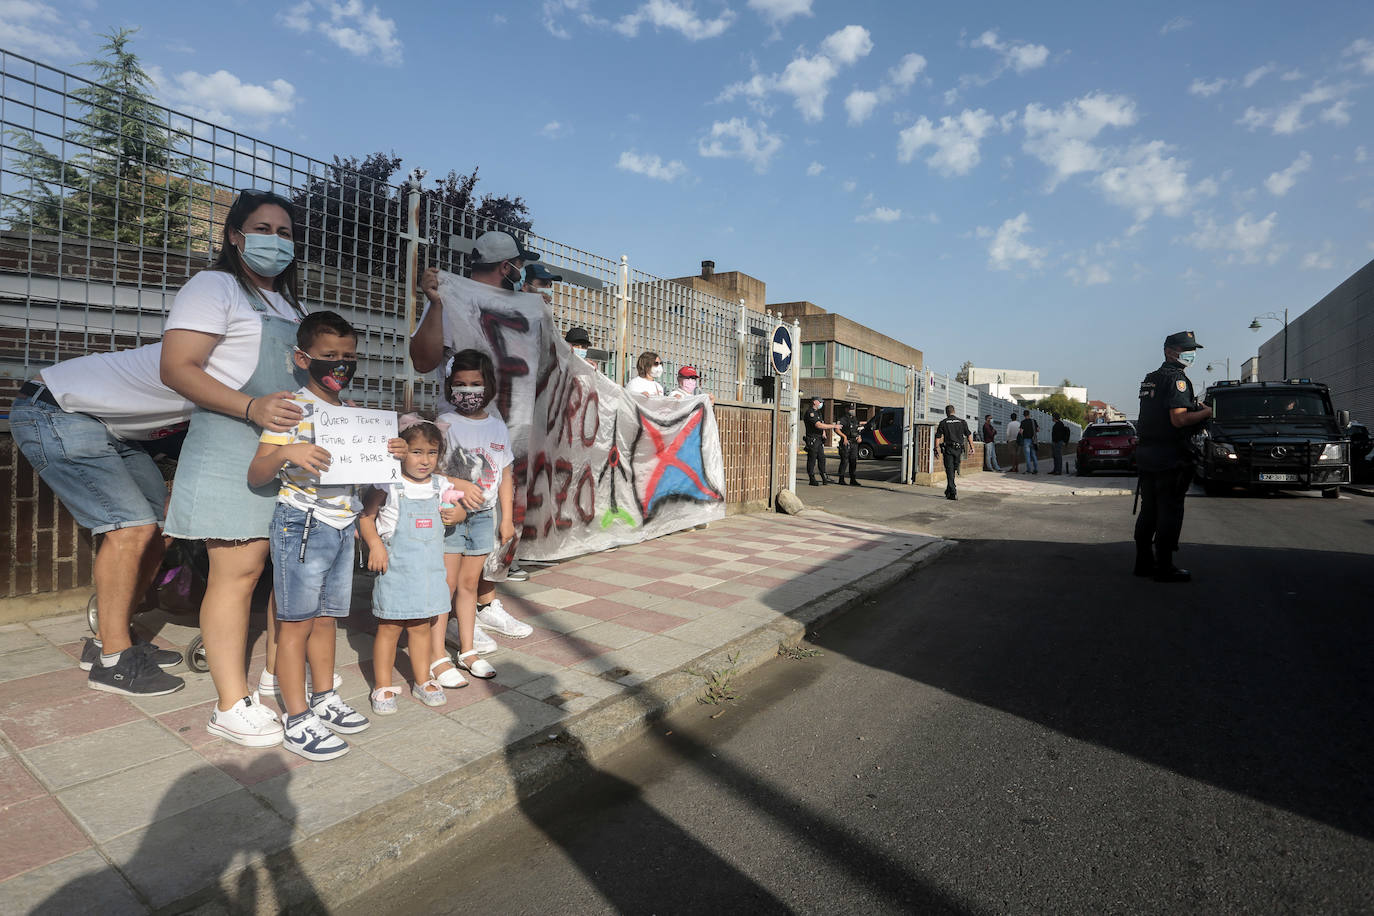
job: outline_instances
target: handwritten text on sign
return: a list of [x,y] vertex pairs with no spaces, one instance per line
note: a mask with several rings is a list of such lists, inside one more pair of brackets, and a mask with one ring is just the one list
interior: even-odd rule
[[320,476],[321,484],[354,484],[381,483],[399,479],[399,464],[388,452],[387,441],[397,436],[397,417],[393,411],[320,405],[313,416],[315,443],[330,452],[330,467]]

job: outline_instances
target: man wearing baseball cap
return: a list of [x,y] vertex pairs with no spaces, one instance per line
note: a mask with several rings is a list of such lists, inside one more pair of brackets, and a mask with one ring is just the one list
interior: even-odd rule
[[1190,573],[1173,565],[1173,553],[1178,549],[1186,495],[1193,473],[1190,439],[1200,424],[1212,416],[1211,408],[1198,403],[1184,369],[1194,361],[1195,351],[1201,348],[1192,331],[1180,331],[1164,339],[1164,364],[1146,376],[1139,389],[1140,411],[1137,426],[1139,441],[1135,454],[1139,475],[1140,512],[1135,525],[1136,560],[1133,574],[1163,582],[1190,582]]
[[552,291],[552,284],[563,280],[563,276],[552,271],[544,264],[536,262],[525,266],[525,279],[524,290],[539,293],[548,305],[553,306]]

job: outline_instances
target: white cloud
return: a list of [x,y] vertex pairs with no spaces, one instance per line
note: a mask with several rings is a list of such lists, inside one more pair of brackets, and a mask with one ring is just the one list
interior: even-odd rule
[[30,0],[0,0],[0,39],[6,49],[41,59],[67,59],[82,55],[81,48],[67,36],[76,31],[68,14],[62,13],[47,4]]
[[1321,120],[1341,126],[1349,122],[1347,97],[1356,86],[1349,83],[1332,85],[1319,82],[1292,102],[1275,109],[1248,107],[1237,122],[1252,130],[1267,127],[1275,134],[1290,135],[1311,126],[1302,120],[1304,112],[1308,107],[1333,103],[1321,113]]
[[869,54],[873,47],[870,32],[860,25],[848,25],[826,37],[821,46],[822,53],[844,66],[851,65]]
[[756,74],[748,80],[732,84],[724,89],[716,101],[729,101],[744,96],[756,110],[765,115],[771,114],[764,101],[770,92],[781,92],[792,96],[796,108],[809,123],[822,121],[831,81],[837,76],[842,66],[850,65],[871,51],[872,41],[868,31],[861,26],[849,25],[831,34],[822,42],[821,51],[813,56],[800,51],[779,75]]
[[1034,269],[1039,269],[1047,252],[1046,249],[1036,248],[1026,243],[1022,238],[1030,229],[1028,214],[1022,211],[1017,217],[1005,220],[994,233],[981,226],[978,233],[982,237],[992,236],[988,251],[990,268],[997,270],[1008,270],[1018,262],[1024,262]]
[[977,165],[980,159],[979,143],[997,123],[997,119],[981,108],[976,110],[965,109],[958,117],[942,117],[938,126],[923,116],[914,124],[899,132],[898,159],[902,163],[910,162],[920,150],[927,146],[935,146],[935,151],[926,161],[928,166],[946,175],[965,175]]
[[782,137],[769,132],[766,123],[760,121],[754,124],[743,118],[733,118],[727,121],[714,122],[708,136],[699,140],[698,151],[701,156],[708,158],[740,158],[750,163],[758,173],[767,172],[772,157],[782,148]]
[[855,222],[869,222],[890,223],[900,220],[902,216],[902,210],[878,206],[867,212],[856,217]]
[[254,124],[264,124],[290,113],[297,102],[295,86],[282,78],[263,85],[246,83],[229,71],[220,70],[208,75],[188,70],[167,78],[156,68],[149,68],[149,72],[159,86],[166,101],[174,107],[180,108],[197,117],[228,127],[233,127],[244,120]]
[[860,124],[868,118],[876,108],[880,101],[878,93],[864,90],[855,90],[847,96],[844,103],[849,117],[849,124],[854,125]]
[[857,185],[856,181],[850,179],[843,182],[842,185],[843,190],[848,193],[852,193],[857,189]]
[[714,38],[724,33],[734,21],[735,13],[727,8],[714,19],[703,19],[698,16],[689,2],[681,3],[670,0],[648,0],[638,10],[621,18],[614,26],[616,31],[628,37],[636,37],[641,25],[647,22],[657,30],[667,29],[678,32],[686,38],[693,41]]
[[1023,148],[1054,170],[1048,186],[1051,190],[1068,177],[1083,172],[1101,170],[1105,153],[1091,142],[1107,127],[1130,127],[1137,122],[1136,108],[1132,100],[1125,96],[1095,92],[1064,104],[1057,110],[1047,109],[1035,103],[1027,105],[1021,122],[1027,136]]
[[1310,169],[1312,162],[1312,157],[1307,151],[1302,151],[1292,164],[1282,171],[1277,171],[1270,174],[1264,183],[1269,192],[1275,196],[1283,196],[1296,184],[1298,176]]
[[1299,80],[1303,78],[1304,74],[1299,69],[1294,69],[1283,72],[1280,77],[1280,80],[1286,82]]
[[1355,65],[1366,75],[1374,74],[1374,41],[1362,38],[1356,40],[1343,51],[1342,58],[1352,58]]
[[800,16],[810,17],[812,13],[811,6],[813,0],[748,0],[747,6],[774,25],[781,25],[793,18]]
[[1196,230],[1184,240],[1200,250],[1216,250],[1229,252],[1232,258],[1245,263],[1256,263],[1261,259],[1264,248],[1268,246],[1277,221],[1277,214],[1272,212],[1261,220],[1256,220],[1248,213],[1244,213],[1233,222],[1219,225],[1211,215],[1195,215]]
[[898,89],[906,90],[913,85],[916,79],[925,69],[928,61],[922,55],[915,53],[907,53],[901,60],[898,65],[889,70],[888,78],[891,85]]
[[1019,74],[1041,67],[1047,62],[1049,54],[1048,48],[1042,45],[1016,41],[1010,42],[1001,41],[995,31],[986,31],[971,43],[972,47],[986,48],[1000,54],[1004,67],[1009,67]]
[[1207,81],[1196,77],[1191,83],[1188,89],[1190,94],[1202,97],[1209,97],[1220,92],[1230,84],[1230,80],[1223,78]]
[[560,17],[565,13],[573,14],[585,24],[604,27],[610,25],[607,21],[597,18],[590,13],[587,0],[544,0],[542,7],[542,22],[546,30],[556,38],[566,40],[571,38],[571,33],[560,23]]
[[1087,257],[1080,257],[1077,265],[1069,268],[1065,274],[1075,286],[1089,286],[1105,284],[1111,282],[1111,273],[1106,265],[1088,262]]
[[816,161],[811,162],[806,171],[807,176],[812,177],[820,175],[825,169],[824,165]]
[[1354,158],[1355,163],[1365,163],[1368,159],[1368,153],[1366,149],[1367,148],[1362,145],[1356,147]]
[[635,150],[621,152],[616,168],[657,180],[672,182],[686,174],[687,168],[680,160],[665,162],[658,155],[642,155]]
[[1184,16],[1178,16],[1167,21],[1161,28],[1159,33],[1162,37],[1172,32],[1184,30],[1192,26],[1192,20]]
[[288,28],[302,33],[319,32],[337,46],[359,57],[376,57],[388,65],[400,65],[403,57],[403,46],[398,37],[395,20],[382,16],[377,6],[366,7],[361,0],[346,0],[339,2],[303,0],[304,1],[279,13],[279,21]]
[[1095,184],[1108,201],[1133,211],[1137,220],[1143,222],[1157,210],[1172,216],[1179,216],[1199,197],[1212,196],[1217,193],[1217,184],[1208,178],[1190,185],[1187,174],[1188,163],[1167,155],[1173,148],[1157,140],[1136,144],[1111,156],[1112,164],[1096,176]]
[[1253,69],[1246,74],[1241,81],[1242,86],[1247,89],[1252,87],[1270,73],[1274,72],[1278,69],[1277,65],[1272,62]]
[[1320,251],[1308,252],[1302,259],[1300,265],[1302,269],[1330,270],[1335,266],[1335,260],[1333,254],[1333,247],[1331,241],[1325,241]]

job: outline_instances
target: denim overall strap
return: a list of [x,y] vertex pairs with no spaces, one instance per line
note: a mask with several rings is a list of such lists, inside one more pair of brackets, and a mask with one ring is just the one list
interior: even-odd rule
[[[256,450],[261,430],[247,420],[198,407],[193,412],[190,426],[179,458],[165,530],[169,536],[190,539],[248,540],[268,537],[279,485],[276,479],[259,488],[249,488],[245,475]],[[262,327],[257,363],[253,374],[239,390],[253,398],[281,391],[293,391],[299,386],[290,357],[296,345],[296,321],[277,316],[254,304],[260,315]]]
[[429,618],[448,612],[451,602],[444,565],[442,521],[439,516],[441,480],[436,474],[434,493],[427,498],[407,498],[401,484],[391,484],[397,510],[396,530],[385,540],[388,556],[388,570],[374,580],[372,607],[374,615],[381,619],[394,620]]

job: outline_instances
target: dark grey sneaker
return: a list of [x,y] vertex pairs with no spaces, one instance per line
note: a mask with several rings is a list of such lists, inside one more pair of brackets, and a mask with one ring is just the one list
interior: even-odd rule
[[[133,637],[134,647],[141,647],[146,651],[151,651],[155,663],[162,669],[168,669],[179,665],[183,660],[182,654],[173,650],[161,648],[137,637]],[[82,670],[90,671],[98,661],[101,654],[101,645],[97,639],[88,637],[84,639],[79,663]]]
[[97,690],[131,696],[158,696],[173,693],[185,687],[185,680],[162,671],[154,659],[156,648],[147,643],[123,651],[115,666],[105,667],[96,662],[90,669],[88,686]]

